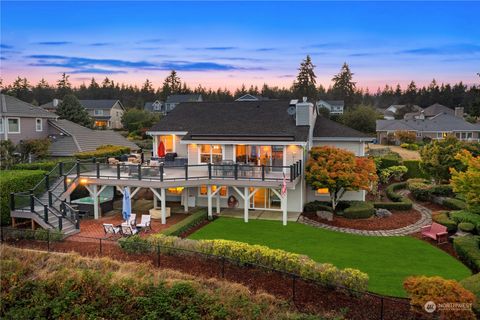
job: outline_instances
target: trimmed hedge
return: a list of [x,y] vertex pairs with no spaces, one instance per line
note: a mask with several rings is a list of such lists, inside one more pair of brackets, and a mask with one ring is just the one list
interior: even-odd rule
[[408,170],[405,176],[407,179],[416,178],[421,178],[426,179],[428,178],[428,174],[427,174],[422,170],[421,165],[421,161],[419,160],[403,160],[403,164]]
[[460,283],[463,287],[476,295],[476,303],[474,303],[474,308],[478,314],[479,310],[480,296],[480,273],[478,273],[470,277],[464,279],[460,281]]
[[453,242],[454,249],[461,260],[469,267],[476,272],[480,272],[480,251],[479,244],[480,236],[469,235],[462,237],[456,237]]
[[193,213],[188,217],[175,224],[160,233],[171,236],[179,236],[186,231],[198,225],[204,221],[208,218],[207,211],[204,209],[202,209],[194,213]]
[[343,212],[343,217],[350,219],[363,219],[368,218],[374,215],[375,212],[373,203],[369,202],[368,202],[354,201],[356,202],[352,202],[350,207],[345,209]]
[[432,220],[435,222],[447,227],[447,231],[452,233],[456,231],[457,229],[457,222],[449,218],[448,214],[447,212],[443,212],[432,216]]
[[392,210],[410,210],[413,205],[412,201],[406,197],[399,195],[395,191],[407,188],[407,182],[400,182],[398,183],[394,183],[387,187],[386,192],[387,197],[394,202],[375,202],[374,205],[375,208],[382,208]]
[[454,193],[452,188],[451,185],[433,185],[430,190],[432,195],[438,196],[449,197],[454,196]]
[[109,145],[104,145],[99,147],[94,151],[88,151],[77,153],[74,156],[79,159],[89,159],[93,158],[112,157],[119,156],[125,154],[129,154],[131,150],[129,147]]
[[462,222],[458,224],[458,228],[462,231],[472,233],[475,229],[475,225],[469,222]]
[[459,211],[451,211],[449,215],[451,219],[458,223],[467,222],[471,223],[478,227],[479,225],[480,227],[480,215],[469,212],[467,211],[461,210]]
[[465,202],[461,200],[453,198],[447,198],[443,200],[442,205],[443,205],[448,208],[454,210],[462,210],[466,209],[467,206]]
[[304,212],[308,212],[325,211],[333,212],[333,210],[331,206],[328,202],[324,202],[316,200],[306,204],[304,208]]
[[10,193],[27,191],[32,188],[44,178],[45,171],[39,170],[4,170],[0,172],[0,221],[1,225],[6,225],[10,224],[10,208],[9,203]]
[[431,196],[431,185],[427,184],[426,180],[420,179],[409,179],[407,182],[407,186],[408,188],[411,192],[413,197],[418,200],[421,201],[426,201],[430,200]]

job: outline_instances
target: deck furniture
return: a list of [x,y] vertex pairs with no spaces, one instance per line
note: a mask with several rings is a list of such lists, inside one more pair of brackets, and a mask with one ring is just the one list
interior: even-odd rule
[[141,228],[146,231],[147,229],[150,230],[151,230],[151,215],[142,215],[141,218],[141,222],[135,226],[138,228]]
[[122,235],[126,236],[130,236],[134,235],[138,233],[138,229],[133,227],[129,224],[125,223],[122,223],[121,228]]
[[136,224],[136,214],[131,214],[129,218],[129,224],[133,226],[137,225]]
[[119,235],[121,230],[120,229],[119,227],[116,227],[112,224],[108,224],[104,223],[103,226],[106,238],[107,237],[109,237]]
[[421,228],[421,231],[422,237],[427,237],[436,240],[438,244],[442,243],[446,243],[448,240],[448,234],[447,227],[444,226],[434,222],[429,226],[425,226]]

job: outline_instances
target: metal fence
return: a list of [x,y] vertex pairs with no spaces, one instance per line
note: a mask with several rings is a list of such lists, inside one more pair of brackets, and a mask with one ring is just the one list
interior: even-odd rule
[[243,284],[255,291],[260,290],[288,300],[295,304],[298,310],[310,312],[335,311],[345,312],[348,319],[383,319],[414,319],[408,299],[384,296],[368,292],[359,292],[343,287],[335,287],[309,279],[303,278],[296,274],[253,263],[245,263],[222,256],[208,254],[196,251],[141,242],[130,242],[121,245],[118,239],[86,237],[74,235],[64,239],[60,233],[42,229],[35,230],[0,227],[0,240],[4,243],[15,247],[33,249],[50,252],[75,252],[83,256],[96,257],[108,257],[118,260],[132,262],[147,262],[158,268],[165,268],[172,269],[198,276],[219,278]]

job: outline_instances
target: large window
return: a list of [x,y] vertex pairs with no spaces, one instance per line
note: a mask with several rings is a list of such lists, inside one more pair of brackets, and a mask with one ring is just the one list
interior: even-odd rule
[[104,114],[103,109],[95,109],[94,111],[94,115],[97,116],[102,116]]
[[36,118],[36,131],[39,132],[43,131],[43,123],[41,118]]
[[[220,197],[227,197],[228,195],[228,189],[226,186],[222,186],[218,192],[220,195]],[[202,185],[199,189],[199,195],[202,196],[207,196],[208,191],[206,185]],[[212,188],[212,193],[216,191],[217,190],[217,186],[213,185]]]
[[165,152],[168,153],[174,152],[174,136],[172,135],[166,135],[164,136],[160,136],[160,141],[163,142],[165,148]]
[[222,161],[223,157],[223,153],[222,146],[220,145],[200,145],[200,163],[219,163]]
[[8,118],[8,133],[20,133],[20,119],[18,118]]

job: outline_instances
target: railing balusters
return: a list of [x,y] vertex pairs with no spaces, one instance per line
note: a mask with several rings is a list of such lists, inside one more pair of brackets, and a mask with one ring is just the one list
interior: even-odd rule
[[238,171],[239,167],[238,163],[235,163],[234,166],[234,179],[237,180],[238,180]]
[[208,175],[210,181],[212,178],[212,164],[210,163],[208,163]]
[[49,174],[45,174],[45,186],[47,191],[48,191],[50,187],[50,183]]
[[266,180],[265,179],[265,165],[262,164],[262,168],[260,169],[262,169],[261,174],[262,181]]
[[64,163],[63,162],[59,162],[59,176],[63,176]]
[[141,164],[138,164],[138,180],[142,180],[142,168]]
[[34,209],[35,204],[34,203],[34,191],[32,190],[30,190],[30,211],[32,212],[36,211]]
[[15,209],[15,195],[14,193],[10,193],[10,207],[11,211],[14,211]]
[[117,179],[120,179],[120,165],[121,164],[117,163]]
[[293,165],[290,165],[290,182],[293,182],[294,179],[293,174],[294,176],[293,170],[294,172]]
[[58,223],[58,227],[61,232],[63,228],[63,217],[61,216],[57,219],[59,219]]
[[48,222],[48,205],[44,205],[44,220],[47,224]]
[[51,207],[53,205],[53,201],[52,192],[50,189],[48,192],[48,205]]
[[100,178],[100,163],[98,162],[96,162],[96,174],[97,178]]
[[160,179],[161,182],[163,182],[164,178],[164,165],[162,162],[159,167]]
[[76,169],[77,177],[81,176],[80,175],[80,168],[81,170],[80,165],[80,161],[81,160],[77,159],[76,164]]
[[188,180],[188,164],[186,164],[184,165],[185,169],[185,180]]

